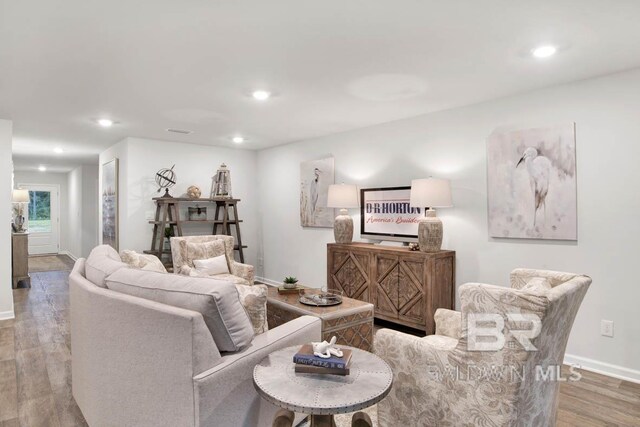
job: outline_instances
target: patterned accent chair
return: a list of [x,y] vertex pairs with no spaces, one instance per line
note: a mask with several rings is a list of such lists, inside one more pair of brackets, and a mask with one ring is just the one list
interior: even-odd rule
[[214,276],[216,278],[225,279],[237,284],[253,285],[255,278],[255,270],[254,266],[237,262],[234,258],[234,248],[235,240],[233,236],[223,235],[203,235],[201,236],[195,236],[173,237],[170,239],[174,273],[186,275],[193,275],[193,259],[189,259],[187,247],[187,243],[204,243],[219,240],[223,240],[230,271],[230,274],[221,274]]
[[[531,269],[516,269],[510,275],[511,288],[475,283],[464,284],[459,288],[461,312],[440,309],[435,313],[436,334],[422,338],[387,329],[379,330],[374,340],[375,352],[390,364],[394,375],[393,390],[378,406],[379,426],[555,426],[559,388],[558,375],[574,318],[591,282],[589,277],[575,274]],[[499,343],[504,337],[504,346],[480,349],[493,341]],[[503,336],[494,331],[500,330],[504,320]],[[563,372],[565,379],[573,373]],[[497,325],[493,332],[487,329]]]

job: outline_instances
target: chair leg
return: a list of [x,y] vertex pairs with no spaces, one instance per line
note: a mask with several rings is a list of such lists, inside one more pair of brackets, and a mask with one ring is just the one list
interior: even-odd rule
[[292,427],[294,422],[295,414],[291,411],[284,409],[280,409],[276,414],[273,422],[272,427]]
[[363,412],[358,412],[354,414],[352,418],[352,422],[351,426],[354,427],[373,427],[373,425],[369,415]]

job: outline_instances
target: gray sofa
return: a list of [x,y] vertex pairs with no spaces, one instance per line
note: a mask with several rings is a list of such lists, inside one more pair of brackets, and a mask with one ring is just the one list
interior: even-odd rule
[[117,292],[98,285],[87,279],[96,273],[85,274],[85,259],[78,259],[70,276],[72,371],[72,394],[90,426],[270,426],[277,408],[261,399],[255,391],[252,380],[253,367],[268,354],[281,348],[321,339],[321,324],[317,317],[304,316],[255,337],[249,346],[235,353],[220,353],[200,313]]

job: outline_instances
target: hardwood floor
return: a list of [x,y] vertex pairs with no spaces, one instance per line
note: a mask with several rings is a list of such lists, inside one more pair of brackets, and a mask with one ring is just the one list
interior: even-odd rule
[[[64,271],[31,273],[32,289],[14,289],[15,319],[0,321],[0,427],[19,426],[27,427],[46,426],[86,426],[85,421],[71,394],[71,362],[69,325],[68,272]],[[579,371],[583,376],[581,381],[561,384],[561,391],[557,427],[577,426],[583,427],[600,426],[640,426],[640,385],[585,371]]]

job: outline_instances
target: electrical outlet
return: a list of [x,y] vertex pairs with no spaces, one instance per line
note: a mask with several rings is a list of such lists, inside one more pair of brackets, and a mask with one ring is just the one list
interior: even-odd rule
[[614,335],[614,322],[610,320],[601,320],[601,335],[609,337],[613,337]]

